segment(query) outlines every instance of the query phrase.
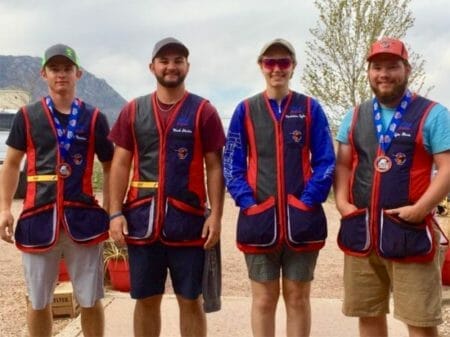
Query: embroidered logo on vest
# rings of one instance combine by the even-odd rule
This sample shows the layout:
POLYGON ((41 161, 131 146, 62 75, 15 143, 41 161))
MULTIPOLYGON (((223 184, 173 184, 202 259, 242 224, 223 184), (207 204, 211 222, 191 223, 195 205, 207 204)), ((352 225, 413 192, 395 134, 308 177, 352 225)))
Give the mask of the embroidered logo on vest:
POLYGON ((184 160, 187 156, 188 155, 188 151, 187 148, 181 147, 183 148, 180 148, 174 151, 178 152, 177 153, 178 157, 180 160, 184 160))
POLYGON ((302 137, 302 132, 298 130, 294 130, 291 134, 292 135, 292 139, 297 143, 301 141, 302 137))

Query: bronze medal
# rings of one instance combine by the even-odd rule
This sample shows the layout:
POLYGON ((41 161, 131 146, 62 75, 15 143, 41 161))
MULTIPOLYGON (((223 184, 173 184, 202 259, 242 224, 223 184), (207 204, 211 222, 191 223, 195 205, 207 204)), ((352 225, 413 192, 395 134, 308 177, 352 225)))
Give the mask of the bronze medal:
POLYGON ((64 179, 70 176, 72 171, 71 166, 67 163, 63 162, 63 163, 58 164, 56 168, 56 173, 59 177, 64 179))
POLYGON ((377 171, 381 173, 383 173, 389 171, 392 166, 392 162, 390 158, 387 156, 384 155, 376 157, 376 158, 374 162, 374 166, 377 171))

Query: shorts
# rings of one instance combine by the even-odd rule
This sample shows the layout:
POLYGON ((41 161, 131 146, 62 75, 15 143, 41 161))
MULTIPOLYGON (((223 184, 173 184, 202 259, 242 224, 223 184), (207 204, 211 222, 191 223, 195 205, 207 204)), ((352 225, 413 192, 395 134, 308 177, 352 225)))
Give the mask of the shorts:
POLYGON ((441 280, 439 250, 437 250, 433 261, 426 263, 400 263, 383 259, 373 252, 367 257, 357 257, 345 255, 344 264, 344 292, 343 313, 348 316, 370 317, 389 314, 389 298, 392 290, 394 305, 394 317, 411 326, 424 327, 433 327, 442 323, 441 308, 441 280))
POLYGON ((283 277, 290 280, 302 282, 309 282, 313 280, 316 263, 318 257, 319 251, 305 252, 297 252, 284 245, 282 247, 271 253, 259 254, 245 254, 245 258, 247 266, 249 278, 254 281, 261 282, 265 282, 279 279, 281 268, 283 277))
POLYGON ((128 245, 130 272, 131 289, 130 293, 132 298, 137 299, 142 299, 156 295, 164 294, 167 272, 169 270, 173 288, 175 293, 187 299, 193 300, 197 299, 202 292, 202 283, 204 260, 204 251, 203 247, 179 247, 167 246, 158 242, 150 245, 128 245))
POLYGON ((22 253, 22 259, 29 300, 34 310, 40 310, 45 308, 49 304, 53 302, 53 295, 57 280, 60 259, 64 255, 65 262, 73 287, 75 297, 82 308, 89 308, 94 306, 96 301, 104 297, 103 280, 104 280, 103 267, 103 248, 102 244, 98 244, 87 246, 76 244, 66 235, 64 231, 60 231, 58 242, 48 251, 40 253, 22 253))

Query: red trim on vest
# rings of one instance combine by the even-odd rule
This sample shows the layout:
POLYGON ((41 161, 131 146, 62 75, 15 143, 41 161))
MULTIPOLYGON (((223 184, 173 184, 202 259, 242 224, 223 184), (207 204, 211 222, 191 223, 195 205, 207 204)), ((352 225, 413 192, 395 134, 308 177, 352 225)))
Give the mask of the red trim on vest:
MULTIPOLYGON (((35 165, 36 161, 36 154, 34 144, 31 140, 30 123, 27 109, 23 106, 22 111, 25 123, 27 154, 27 175, 36 175, 36 169, 35 165)), ((36 202, 36 182, 27 182, 26 196, 24 202, 24 208, 30 208, 34 206, 36 202)))
POLYGON ((258 156, 256 151, 255 134, 253 125, 249 113, 250 115, 249 103, 247 99, 244 103, 245 105, 245 128, 247 132, 248 144, 248 162, 247 179, 250 186, 254 192, 254 196, 256 199, 256 187, 258 167, 258 156))
MULTIPOLYGON (((140 164, 138 155, 134 155, 133 158, 133 173, 132 175, 134 180, 139 180, 139 170, 140 164)), ((137 104, 136 100, 133 100, 130 105, 130 123, 132 126, 135 124, 137 105, 137 104)), ((137 199, 138 195, 138 188, 130 186, 129 187, 128 198, 129 200, 133 200, 137 199)), ((136 141, 134 141, 134 154, 138 154, 138 145, 136 141)), ((131 130, 133 139, 136 140, 135 130, 133 126, 131 130)))
POLYGON ((306 118, 305 135, 306 133, 305 140, 305 145, 302 149, 302 154, 303 176, 304 186, 311 178, 312 174, 312 170, 310 162, 310 146, 311 134, 310 130, 311 122, 311 98, 307 96, 307 113, 306 118))
POLYGON ((411 202, 415 203, 423 194, 428 187, 431 181, 431 177, 429 169, 433 163, 433 156, 426 151, 423 140, 423 128, 425 121, 434 105, 437 103, 433 102, 428 106, 423 115, 420 122, 418 132, 416 138, 416 143, 415 152, 412 160, 412 164, 410 174, 410 192, 409 198, 411 202))
POLYGON ((85 172, 83 176, 82 183, 82 188, 83 192, 89 195, 93 195, 92 180, 93 170, 93 166, 95 154, 95 129, 100 109, 96 108, 93 113, 91 121, 90 130, 90 134, 89 139, 91 140, 88 145, 85 172))
POLYGON ((203 156, 204 158, 203 150, 203 146, 202 142, 200 128, 201 130, 201 114, 205 105, 207 101, 203 100, 200 104, 198 108, 196 113, 195 130, 193 151, 193 155, 191 163, 189 169, 189 174, 190 178, 188 181, 188 189, 195 192, 202 200, 206 200, 204 185, 204 175, 198 172, 204 172, 203 156))

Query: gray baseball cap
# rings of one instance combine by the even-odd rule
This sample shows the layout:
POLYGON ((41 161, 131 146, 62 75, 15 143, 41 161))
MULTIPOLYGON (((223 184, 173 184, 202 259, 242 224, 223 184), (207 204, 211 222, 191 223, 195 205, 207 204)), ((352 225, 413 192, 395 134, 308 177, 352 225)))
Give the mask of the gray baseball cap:
POLYGON ((262 58, 269 48, 275 45, 279 45, 283 47, 288 50, 288 51, 291 55, 294 62, 297 63, 295 50, 293 46, 286 40, 279 38, 277 38, 265 44, 261 50, 258 57, 258 63, 261 62, 262 58))
POLYGON ((79 61, 76 53, 74 49, 66 45, 62 44, 57 44, 48 48, 45 52, 44 56, 42 60, 42 68, 46 65, 51 58, 57 56, 63 56, 67 58, 78 67, 79 67, 79 61))
POLYGON ((185 57, 189 57, 189 51, 187 47, 180 41, 172 37, 167 37, 157 42, 154 47, 152 54, 152 62, 156 56, 165 48, 169 46, 171 46, 178 47, 185 57))

